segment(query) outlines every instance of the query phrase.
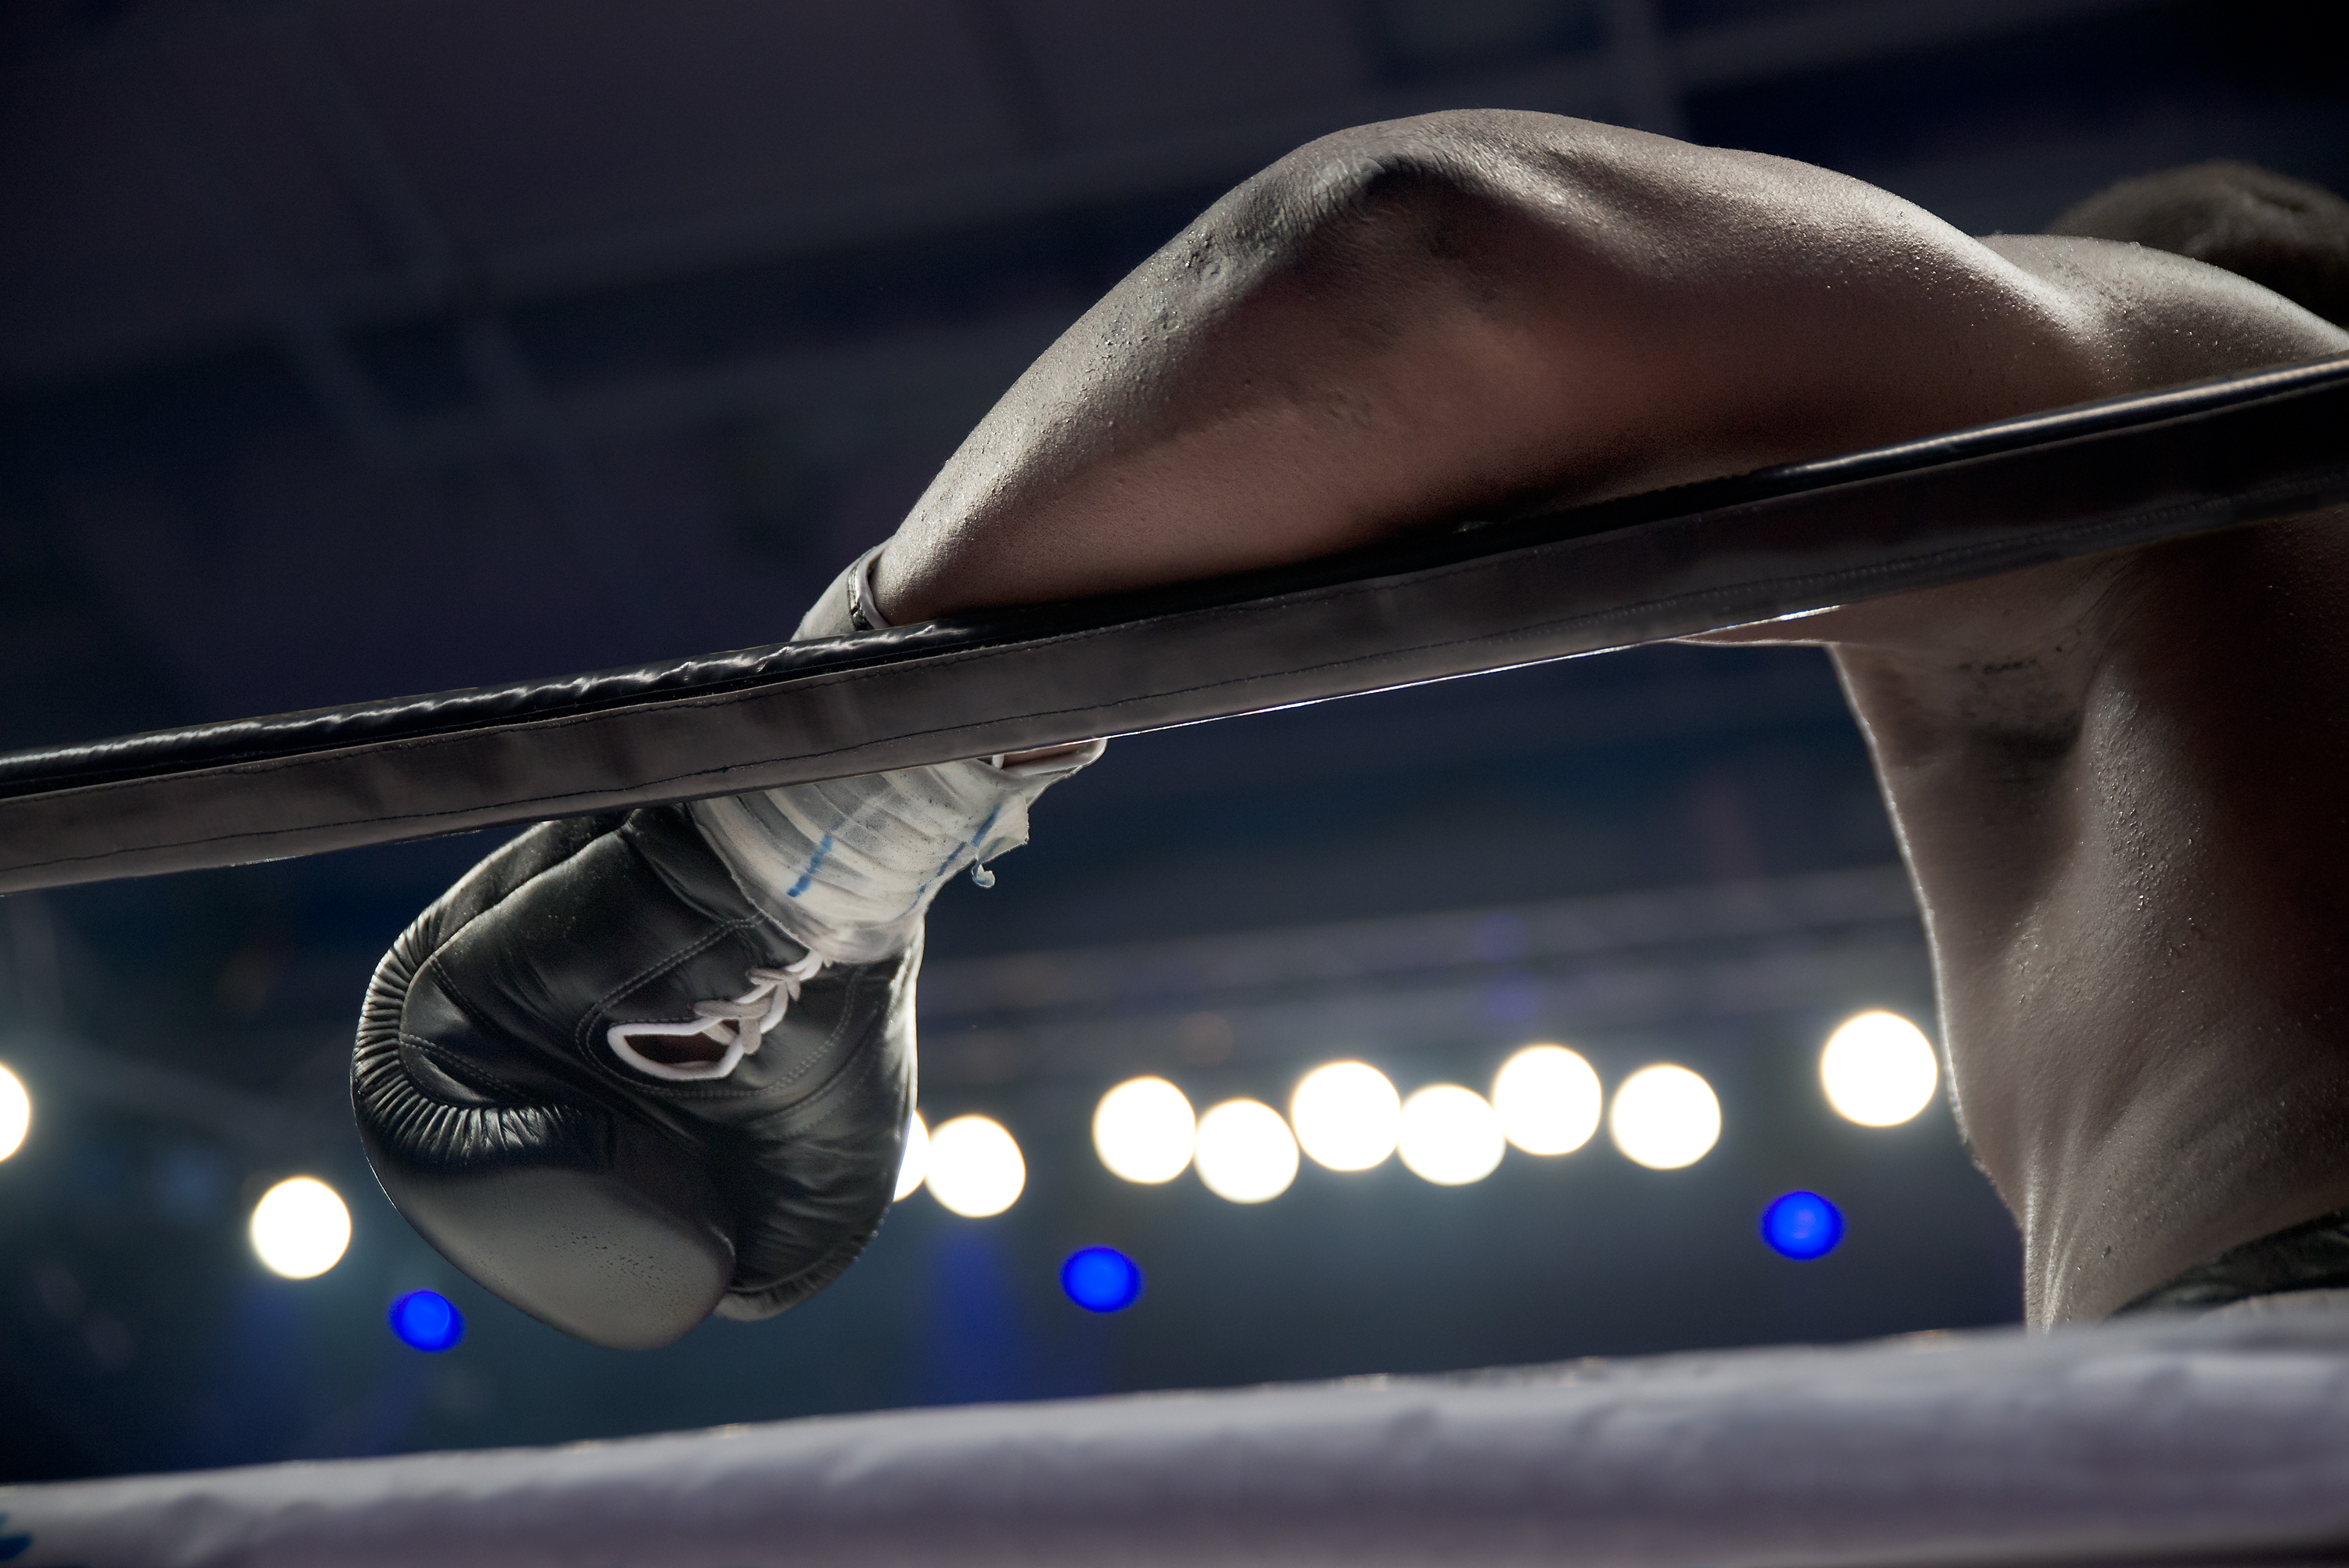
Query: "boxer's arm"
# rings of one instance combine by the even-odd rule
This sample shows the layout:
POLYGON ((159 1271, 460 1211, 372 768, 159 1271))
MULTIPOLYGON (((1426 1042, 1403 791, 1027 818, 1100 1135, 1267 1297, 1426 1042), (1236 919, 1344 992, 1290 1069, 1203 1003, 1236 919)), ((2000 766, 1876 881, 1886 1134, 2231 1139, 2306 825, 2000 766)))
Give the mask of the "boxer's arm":
POLYGON ((1461 511, 1584 500, 1856 448, 2225 369, 2319 353, 2302 314, 2212 270, 2090 241, 1977 242, 1885 191, 1807 166, 1551 117, 1475 111, 1363 128, 1310 145, 1230 193, 1093 308, 1034 365, 947 464, 881 559, 875 592, 893 619, 1114 590, 1313 557, 1461 511), (2230 318, 2211 332, 2209 297, 2230 318))

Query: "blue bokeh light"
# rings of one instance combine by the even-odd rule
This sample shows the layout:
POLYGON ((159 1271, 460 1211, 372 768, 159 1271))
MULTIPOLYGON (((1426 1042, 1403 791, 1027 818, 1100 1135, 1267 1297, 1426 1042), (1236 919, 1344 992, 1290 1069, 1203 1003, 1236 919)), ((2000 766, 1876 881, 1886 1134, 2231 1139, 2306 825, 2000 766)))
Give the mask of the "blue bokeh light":
POLYGON ((1760 1228, 1763 1238, 1773 1250, 1788 1258, 1802 1261, 1819 1258, 1833 1251, 1844 1237, 1845 1221, 1838 1208, 1825 1197, 1808 1191, 1794 1191, 1777 1197, 1763 1212, 1760 1228))
POLYGON ((441 1353, 453 1347, 462 1339, 465 1326, 461 1314, 446 1297, 431 1290, 418 1290, 400 1296, 391 1305, 387 1318, 395 1336, 410 1346, 429 1353, 441 1353))
POLYGON ((1128 1257, 1112 1248, 1094 1245, 1073 1253, 1064 1263, 1061 1274, 1062 1288, 1071 1300, 1089 1311, 1112 1314, 1128 1307, 1141 1295, 1144 1283, 1141 1269, 1128 1257))

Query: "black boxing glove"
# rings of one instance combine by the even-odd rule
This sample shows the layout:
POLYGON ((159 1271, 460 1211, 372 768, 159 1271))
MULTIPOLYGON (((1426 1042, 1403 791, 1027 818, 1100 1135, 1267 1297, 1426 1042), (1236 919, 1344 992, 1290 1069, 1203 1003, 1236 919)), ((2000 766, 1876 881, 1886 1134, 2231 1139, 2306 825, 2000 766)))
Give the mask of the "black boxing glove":
POLYGON ((812 970, 808 952, 750 903, 680 807, 540 825, 489 858, 419 918, 380 964, 365 1003, 353 1066, 353 1103, 369 1161, 394 1206, 454 1265, 512 1304, 576 1337, 617 1348, 672 1342, 710 1315, 762 1317, 802 1300, 839 1274, 871 1237, 890 1203, 915 1092, 914 985, 919 944, 876 962, 812 970))
MULTIPOLYGON (((954 763, 535 827, 486 860, 419 917, 379 965, 364 1007, 353 1066, 353 1102, 369 1161, 390 1201, 446 1258, 507 1302, 577 1337, 618 1348, 672 1342, 709 1315, 762 1318, 804 1299, 843 1270, 875 1232, 892 1199, 915 1093, 914 1004, 923 913, 946 879, 1026 840, 1026 806, 1050 783, 1099 756, 1099 742, 1023 758, 954 763)), ((843 630, 863 561, 835 586, 836 627, 812 614, 802 635, 843 630)))

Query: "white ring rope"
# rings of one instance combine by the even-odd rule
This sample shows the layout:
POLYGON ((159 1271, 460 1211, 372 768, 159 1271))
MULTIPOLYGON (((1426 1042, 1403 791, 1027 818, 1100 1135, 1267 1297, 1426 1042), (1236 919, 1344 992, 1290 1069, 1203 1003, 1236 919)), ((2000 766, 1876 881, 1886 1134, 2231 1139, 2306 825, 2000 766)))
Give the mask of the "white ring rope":
POLYGON ((1450 1379, 1402 1379, 853 1416, 551 1449, 449 1454, 0 1489, 1 1533, 26 1534, 25 1565, 474 1568, 975 1565, 1549 1564, 1750 1568, 1793 1564, 2338 1562, 2349 1546, 2349 1308, 2309 1298, 2032 1336, 2014 1331, 1917 1336, 1868 1346, 1588 1362, 1450 1379))

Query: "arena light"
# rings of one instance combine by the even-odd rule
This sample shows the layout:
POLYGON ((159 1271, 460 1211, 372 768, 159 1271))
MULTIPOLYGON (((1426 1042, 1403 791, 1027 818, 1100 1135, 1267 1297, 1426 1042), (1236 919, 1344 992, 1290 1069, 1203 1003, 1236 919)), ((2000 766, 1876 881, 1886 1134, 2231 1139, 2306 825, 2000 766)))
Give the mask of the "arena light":
POLYGON ((1291 1098, 1290 1120, 1303 1152, 1333 1171, 1359 1171, 1375 1167, 1396 1150, 1401 1130, 1402 1103, 1392 1082, 1377 1069, 1356 1060, 1324 1065, 1305 1076, 1291 1098))
POLYGON ((1572 1152, 1587 1143, 1601 1121, 1604 1098, 1599 1076, 1583 1056, 1559 1046, 1546 1044, 1527 1047, 1510 1057, 1495 1077, 1492 1102, 1507 1141, 1528 1153, 1548 1156, 1572 1152))
POLYGON ((1618 1150, 1636 1163, 1653 1170, 1672 1170, 1693 1164, 1713 1148, 1721 1131, 1720 1103, 1705 1080, 1694 1072, 1674 1065, 1658 1064, 1639 1069, 1618 1087, 1609 1119, 1609 1134, 1618 1150))
POLYGON ((898 1175, 893 1195, 893 1202, 904 1200, 923 1186, 928 1171, 929 1136, 926 1124, 917 1111, 910 1117, 898 1175))
POLYGON ((1089 1311, 1102 1314, 1115 1313, 1131 1305, 1141 1295, 1144 1284, 1141 1269, 1124 1253, 1107 1246, 1092 1246, 1077 1251, 1063 1263, 1061 1276, 1063 1290, 1071 1301, 1089 1311))
POLYGON ((249 1226, 251 1243, 265 1267, 288 1279, 307 1279, 325 1274, 343 1257, 351 1235, 351 1220, 346 1205, 331 1187, 314 1178, 304 1176, 281 1181, 266 1191, 253 1211, 249 1226))
POLYGON ((1461 1086, 1438 1084, 1418 1089, 1402 1107, 1400 1150, 1403 1165, 1423 1180, 1441 1185, 1464 1185, 1482 1180, 1499 1165, 1506 1145, 1499 1118, 1484 1098, 1461 1086))
POLYGON ((20 1079, 4 1065, 0 1065, 0 1161, 8 1158, 21 1147, 29 1131, 32 1110, 30 1096, 20 1079))
POLYGON ((1287 1122, 1271 1108, 1253 1099, 1226 1101, 1211 1109, 1198 1121, 1195 1164, 1201 1181, 1215 1194, 1236 1203, 1260 1203, 1280 1194, 1293 1182, 1299 1164, 1299 1148, 1287 1122))
POLYGON ((1932 1100, 1938 1087, 1939 1064, 1935 1049, 1918 1027, 1903 1016, 1876 1010, 1857 1016, 1837 1029, 1820 1053, 1820 1076, 1826 1097, 1837 1113, 1859 1125, 1880 1128, 1899 1125, 1913 1118, 1932 1100))
POLYGON ((1765 1243, 1782 1255, 1796 1261, 1813 1261, 1833 1251, 1844 1236, 1845 1221, 1838 1208, 1824 1196, 1805 1190, 1783 1193, 1766 1207, 1761 1218, 1760 1230, 1765 1243))
POLYGON ((951 1212, 968 1218, 988 1218, 1010 1208, 1025 1187, 1025 1164, 1017 1142, 1000 1124, 984 1116, 967 1115, 948 1120, 929 1135, 926 1184, 934 1198, 951 1212))
POLYGON ((427 1289, 409 1292, 394 1300, 388 1313, 388 1324, 396 1336, 413 1348, 434 1354, 449 1351, 462 1340, 465 1326, 462 1315, 457 1307, 440 1293, 427 1289))
POLYGON ((1191 1163, 1196 1142, 1196 1119, 1190 1102, 1175 1086, 1162 1078, 1149 1077, 1127 1081, 1110 1090, 1099 1103, 1092 1122, 1092 1136, 1098 1157, 1111 1172, 1126 1181, 1141 1184, 1163 1183, 1180 1174, 1191 1163))

